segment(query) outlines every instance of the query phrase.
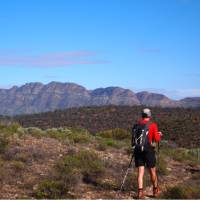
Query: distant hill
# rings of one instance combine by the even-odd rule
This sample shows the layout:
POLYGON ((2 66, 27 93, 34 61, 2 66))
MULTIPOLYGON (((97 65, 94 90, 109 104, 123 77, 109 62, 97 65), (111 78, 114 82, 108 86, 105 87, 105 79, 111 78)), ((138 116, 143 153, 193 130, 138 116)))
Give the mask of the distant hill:
POLYGON ((179 101, 175 101, 161 94, 145 92, 134 93, 133 91, 126 89, 118 87, 99 88, 94 90, 88 90, 82 86, 72 83, 68 83, 52 82, 46 85, 41 83, 28 83, 20 87, 15 86, 10 89, 0 89, 0 115, 9 115, 28 114, 52 111, 59 109, 63 109, 75 107, 95 106, 118 105, 126 105, 130 106, 139 105, 143 105, 163 107, 200 107, 200 98, 187 98, 179 101))
POLYGON ((185 98, 180 101, 182 103, 180 104, 184 106, 182 107, 187 107, 187 108, 191 107, 196 108, 196 107, 200 107, 200 97, 195 97, 191 98, 187 97, 189 98, 185 98))
POLYGON ((182 105, 180 101, 177 101, 170 99, 164 95, 162 94, 153 93, 147 92, 140 92, 135 95, 139 98, 138 99, 142 105, 152 106, 165 107, 181 107, 182 105))

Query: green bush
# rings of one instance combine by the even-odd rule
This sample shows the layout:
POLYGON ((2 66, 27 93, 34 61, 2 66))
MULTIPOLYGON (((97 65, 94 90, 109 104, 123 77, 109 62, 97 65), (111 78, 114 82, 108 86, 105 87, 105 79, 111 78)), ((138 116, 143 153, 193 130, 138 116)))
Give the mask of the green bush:
POLYGON ((0 157, 0 187, 3 182, 4 184, 4 180, 7 180, 9 175, 8 173, 9 173, 6 167, 5 168, 5 164, 4 159, 3 161, 0 157))
POLYGON ((21 126, 17 123, 12 123, 8 125, 1 124, 0 127, 0 129, 2 132, 10 134, 18 132, 17 131, 17 129, 21 126))
POLYGON ((104 141, 100 140, 96 145, 96 150, 103 151, 105 151, 106 150, 108 146, 107 145, 104 141))
POLYGON ((166 156, 168 156, 173 159, 177 161, 182 162, 193 165, 199 164, 200 162, 200 150, 198 148, 196 149, 177 148, 172 148, 167 146, 163 146, 162 148, 161 146, 161 153, 166 156))
POLYGON ((15 160, 11 162, 11 165, 15 172, 17 173, 22 172, 25 168, 26 167, 24 163, 24 162, 19 161, 15 161, 15 160))
POLYGON ((163 155, 159 155, 159 159, 157 156, 157 167, 158 169, 157 170, 160 175, 167 175, 168 174, 167 165, 167 164, 166 160, 165 160, 163 155))
MULTIPOLYGON (((124 184, 123 191, 132 191, 137 192, 138 188, 137 177, 137 173, 134 171, 135 169, 131 170, 130 170, 127 176, 126 180, 124 184)), ((147 176, 148 175, 144 175, 143 179, 144 189, 146 186, 150 186, 151 184, 149 175, 147 176)), ((120 188, 122 181, 124 177, 124 173, 123 176, 117 181, 121 181, 117 184, 119 184, 118 188, 120 188)))
POLYGON ((68 136, 69 140, 73 142, 74 143, 89 143, 91 140, 91 135, 88 133, 87 132, 83 133, 75 132, 70 133, 72 134, 68 134, 68 136))
POLYGON ((176 186, 172 187, 168 187, 166 191, 163 193, 162 198, 179 199, 196 199, 200 198, 200 187, 181 186, 176 186))
POLYGON ((97 146, 97 150, 98 148, 99 147, 105 149, 109 148, 107 147, 112 147, 118 149, 122 148, 123 147, 127 145, 122 141, 115 140, 111 138, 102 138, 98 136, 96 136, 97 146))
POLYGON ((17 129, 17 134, 20 136, 18 137, 23 136, 27 133, 26 128, 20 127, 17 129))
POLYGON ((129 132, 125 130, 121 129, 113 129, 111 130, 103 131, 96 134, 98 136, 105 138, 110 138, 118 140, 125 140, 130 139, 131 136, 129 132))
POLYGON ((67 155, 65 156, 56 163, 55 170, 55 174, 48 180, 46 180, 40 183, 34 194, 35 198, 53 198, 51 199, 60 198, 66 198, 71 197, 69 198, 73 197, 69 195, 69 191, 74 189, 74 187, 78 187, 78 184, 82 181, 89 183, 96 184, 97 179, 104 173, 104 167, 102 162, 94 152, 88 151, 80 151, 77 153, 72 153, 71 155, 67 155))
POLYGON ((110 147, 113 147, 118 149, 122 147, 120 142, 110 139, 106 139, 105 141, 104 139, 105 144, 110 147))
POLYGON ((74 181, 75 179, 77 181, 82 175, 83 181, 88 182, 95 182, 99 176, 103 174, 105 169, 104 168, 102 161, 99 159, 97 154, 93 152, 89 151, 81 151, 73 155, 74 154, 66 156, 57 163, 56 167, 59 174, 61 178, 64 177, 68 180, 70 177, 74 177, 74 181), (78 177, 78 179, 75 178, 78 177))
POLYGON ((29 134, 35 137, 40 138, 44 136, 45 136, 45 131, 41 130, 40 128, 34 127, 28 127, 30 128, 25 128, 25 133, 29 134))
POLYGON ((53 129, 48 129, 47 128, 46 133, 49 137, 57 139, 62 141, 63 140, 66 138, 66 134, 64 130, 57 129, 55 128, 51 128, 53 129))
POLYGON ((59 127, 61 128, 55 128, 47 129, 46 132, 47 136, 57 139, 63 142, 69 141, 73 143, 89 143, 91 140, 91 136, 87 131, 80 129, 65 128, 59 127))
POLYGON ((101 178, 98 182, 98 188, 100 188, 104 190, 112 190, 110 191, 116 190, 114 191, 119 190, 119 185, 117 181, 113 179, 102 179, 101 181, 101 178))
POLYGON ((3 134, 0 134, 0 152, 1 154, 5 152, 8 146, 9 142, 8 138, 3 134))
POLYGON ((77 184, 78 184, 81 178, 81 174, 80 167, 81 164, 79 160, 71 155, 72 156, 67 156, 62 159, 56 164, 56 168, 57 178, 58 179, 62 180, 63 184, 67 186, 69 188, 71 188, 77 184))
POLYGON ((136 173, 129 173, 127 177, 126 181, 123 188, 124 191, 135 191, 136 193, 137 189, 137 186, 138 188, 137 183, 137 177, 136 173))
POLYGON ((65 197, 65 196, 67 192, 65 187, 64 189, 64 184, 61 182, 55 181, 45 180, 43 181, 39 184, 37 189, 34 194, 35 197, 39 199, 58 199, 64 197, 65 197))
POLYGON ((28 162, 32 159, 29 153, 25 152, 19 152, 17 153, 16 153, 12 159, 16 160, 17 161, 24 162, 24 163, 28 162))

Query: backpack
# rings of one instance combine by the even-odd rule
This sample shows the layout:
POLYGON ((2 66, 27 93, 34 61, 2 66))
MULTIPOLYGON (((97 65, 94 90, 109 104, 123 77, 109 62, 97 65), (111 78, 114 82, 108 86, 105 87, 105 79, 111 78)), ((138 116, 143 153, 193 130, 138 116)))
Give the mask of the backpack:
POLYGON ((146 123, 148 124, 139 124, 139 123, 134 125, 132 129, 132 145, 137 152, 141 152, 146 151, 148 150, 150 146, 148 138, 149 128, 150 122, 146 123))

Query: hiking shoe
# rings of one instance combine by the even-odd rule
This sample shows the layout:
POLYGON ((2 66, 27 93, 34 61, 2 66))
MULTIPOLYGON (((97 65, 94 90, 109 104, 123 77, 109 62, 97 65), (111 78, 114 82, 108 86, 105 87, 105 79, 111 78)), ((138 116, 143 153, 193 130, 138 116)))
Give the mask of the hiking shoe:
POLYGON ((161 191, 159 187, 154 187, 153 190, 153 197, 156 197, 160 195, 161 191))
POLYGON ((143 199, 144 197, 143 189, 138 189, 138 194, 137 199, 143 199))

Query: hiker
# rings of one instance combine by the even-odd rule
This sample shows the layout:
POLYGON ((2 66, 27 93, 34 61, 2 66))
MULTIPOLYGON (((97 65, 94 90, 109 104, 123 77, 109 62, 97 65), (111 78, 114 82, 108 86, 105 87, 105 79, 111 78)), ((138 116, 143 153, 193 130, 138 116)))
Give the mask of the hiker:
POLYGON ((143 187, 143 178, 145 169, 145 165, 148 169, 150 174, 151 180, 153 187, 153 196, 156 197, 160 192, 160 190, 158 186, 158 180, 156 172, 156 159, 155 152, 156 142, 159 142, 161 138, 162 134, 161 132, 158 132, 158 128, 156 123, 151 122, 151 110, 147 108, 144 108, 142 112, 142 119, 137 123, 133 126, 132 135, 132 146, 134 150, 135 164, 135 165, 138 169, 138 198, 144 198, 143 187))

